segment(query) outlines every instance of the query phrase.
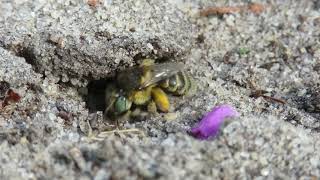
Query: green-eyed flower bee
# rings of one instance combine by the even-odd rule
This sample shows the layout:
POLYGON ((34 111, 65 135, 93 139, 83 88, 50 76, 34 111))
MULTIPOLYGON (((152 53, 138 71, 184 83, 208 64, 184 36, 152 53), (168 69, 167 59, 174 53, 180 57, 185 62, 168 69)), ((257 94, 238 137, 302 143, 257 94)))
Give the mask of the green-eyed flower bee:
POLYGON ((116 76, 116 83, 107 85, 105 92, 105 99, 106 105, 105 114, 110 117, 117 117, 128 113, 134 107, 147 107, 149 111, 154 111, 169 112, 170 104, 168 97, 165 92, 168 92, 174 95, 181 96, 191 94, 197 89, 192 78, 184 72, 184 68, 183 64, 170 62, 158 64, 155 64, 153 60, 147 59, 146 58, 140 66, 129 68, 119 72, 116 76))

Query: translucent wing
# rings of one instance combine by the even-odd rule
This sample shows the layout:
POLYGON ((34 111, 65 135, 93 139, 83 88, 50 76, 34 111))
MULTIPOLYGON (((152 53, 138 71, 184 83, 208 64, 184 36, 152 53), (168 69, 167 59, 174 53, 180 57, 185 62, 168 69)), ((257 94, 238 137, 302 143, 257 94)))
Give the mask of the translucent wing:
POLYGON ((147 87, 160 81, 170 77, 182 70, 184 69, 184 65, 181 63, 169 63, 156 64, 152 66, 148 66, 145 68, 151 68, 146 70, 150 72, 149 76, 147 72, 145 75, 145 79, 142 82, 139 88, 140 89, 147 87))
POLYGON ((162 80, 170 77, 178 72, 183 70, 184 66, 182 63, 178 63, 168 62, 169 63, 153 64, 155 65, 145 66, 141 66, 129 68, 121 72, 117 75, 117 82, 119 87, 127 91, 138 89, 142 89, 145 88, 162 80))

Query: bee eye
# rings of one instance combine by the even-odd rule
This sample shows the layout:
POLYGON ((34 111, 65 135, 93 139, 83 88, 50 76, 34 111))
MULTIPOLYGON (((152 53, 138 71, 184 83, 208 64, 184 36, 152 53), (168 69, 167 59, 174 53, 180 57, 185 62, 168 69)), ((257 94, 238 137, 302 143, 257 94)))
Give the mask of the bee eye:
POLYGON ((116 113, 121 114, 129 110, 131 107, 132 102, 128 100, 128 99, 123 96, 119 96, 121 97, 118 97, 114 105, 115 111, 116 113))

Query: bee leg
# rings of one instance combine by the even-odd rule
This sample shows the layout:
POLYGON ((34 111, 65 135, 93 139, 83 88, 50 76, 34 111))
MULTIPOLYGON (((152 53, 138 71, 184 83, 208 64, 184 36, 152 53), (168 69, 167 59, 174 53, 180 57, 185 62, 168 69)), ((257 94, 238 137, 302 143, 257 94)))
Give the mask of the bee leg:
MULTIPOLYGON (((121 115, 118 119, 117 117, 118 125, 121 125, 119 124, 121 123, 122 124, 129 121, 132 111, 130 110, 128 110, 125 114, 121 115)), ((119 126, 117 126, 119 127, 121 126, 119 126)))
POLYGON ((133 116, 133 118, 138 116, 142 113, 140 108, 136 108, 132 111, 131 116, 132 118, 133 116))
POLYGON ((146 112, 142 110, 138 107, 136 107, 132 112, 130 118, 131 116, 131 120, 135 122, 138 121, 143 121, 147 119, 145 118, 147 118, 149 114, 146 112))
POLYGON ((154 115, 157 114, 157 105, 156 104, 153 100, 149 102, 147 108, 148 112, 149 112, 154 115))
POLYGON ((162 89, 158 87, 154 87, 151 92, 152 96, 152 98, 154 101, 157 107, 157 109, 158 109, 163 112, 168 112, 170 107, 170 103, 168 98, 166 94, 162 89))

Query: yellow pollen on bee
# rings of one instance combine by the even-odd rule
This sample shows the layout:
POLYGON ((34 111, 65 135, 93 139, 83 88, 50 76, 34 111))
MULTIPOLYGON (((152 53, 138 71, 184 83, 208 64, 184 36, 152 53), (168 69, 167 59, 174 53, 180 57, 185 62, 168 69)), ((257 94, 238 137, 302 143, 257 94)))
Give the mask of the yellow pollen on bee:
POLYGON ((151 98, 151 91, 152 87, 151 86, 147 88, 142 90, 136 90, 131 93, 129 97, 129 101, 130 99, 134 104, 139 105, 145 105, 151 98))
POLYGON ((164 91, 160 88, 159 87, 156 87, 152 88, 151 94, 153 99, 156 104, 158 109, 163 112, 168 112, 170 107, 169 99, 168 98, 164 91))

